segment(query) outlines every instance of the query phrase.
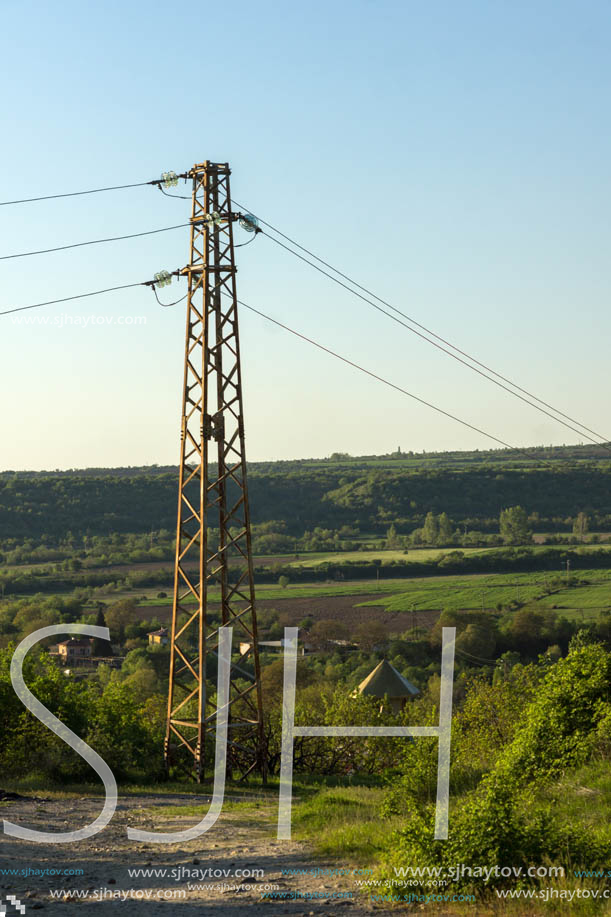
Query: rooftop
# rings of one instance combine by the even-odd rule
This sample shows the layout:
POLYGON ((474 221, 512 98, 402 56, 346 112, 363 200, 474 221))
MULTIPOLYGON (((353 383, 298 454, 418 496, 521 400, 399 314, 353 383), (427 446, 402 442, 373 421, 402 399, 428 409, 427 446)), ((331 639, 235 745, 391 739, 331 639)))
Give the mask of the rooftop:
POLYGON ((421 692, 410 682, 387 660, 383 659, 358 686, 358 693, 365 695, 369 695, 380 698, 386 696, 390 698, 415 696, 421 692))

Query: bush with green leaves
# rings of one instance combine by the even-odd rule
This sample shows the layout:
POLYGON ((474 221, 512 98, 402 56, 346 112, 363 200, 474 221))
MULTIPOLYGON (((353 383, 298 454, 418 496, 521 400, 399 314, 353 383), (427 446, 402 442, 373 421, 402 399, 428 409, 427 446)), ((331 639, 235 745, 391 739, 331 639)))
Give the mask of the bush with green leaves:
MULTIPOLYGON (((403 738, 344 736, 333 737, 297 736, 294 742, 294 768, 296 773, 349 776, 355 774, 380 775, 399 764, 401 747, 406 742, 403 738)), ((379 699, 358 694, 353 695, 344 688, 322 691, 319 685, 308 681, 306 676, 304 685, 299 686, 300 670, 298 665, 298 684, 295 706, 295 723, 299 726, 364 726, 401 725, 405 723, 404 715, 394 715, 387 704, 381 711, 379 699)), ((284 661, 280 659, 263 671, 263 683, 267 763, 270 773, 277 773, 280 767, 282 727, 281 682, 284 661)), ((302 665, 301 672, 307 671, 302 665)))
MULTIPOLYGON (((26 685, 47 709, 84 740, 107 761, 118 779, 153 779, 161 773, 161 753, 165 720, 165 703, 156 703, 160 695, 149 696, 143 691, 139 697, 133 685, 117 681, 108 667, 102 670, 102 678, 76 681, 57 665, 42 649, 30 651, 25 660, 23 668, 26 685)), ((10 663, 15 646, 11 645, 5 650, 0 650, 0 733, 3 738, 0 748, 0 772, 9 777, 22 778, 27 775, 37 775, 57 783, 97 780, 96 776, 85 761, 27 710, 16 695, 10 680, 10 663)))
POLYGON ((548 779, 560 773, 565 769, 583 764, 591 754, 595 746, 598 724, 606 713, 611 696, 611 654, 599 645, 587 645, 574 650, 565 658, 552 665, 544 678, 536 695, 525 712, 524 724, 510 744, 503 752, 497 764, 497 773, 504 775, 518 774, 523 782, 548 779))
MULTIPOLYGON (((541 676, 540 667, 515 665, 503 679, 492 684, 483 676, 473 678, 467 685, 464 701, 453 717, 451 752, 450 790, 453 795, 474 788, 485 773, 495 765, 500 754, 516 733, 527 701, 533 696, 541 676)), ((410 743, 403 742, 399 764, 402 775, 389 783, 381 813, 387 816, 409 814, 413 811, 414 801, 435 801, 437 785, 437 759, 438 747, 436 739, 418 738, 410 743)), ((436 726, 438 722, 437 708, 431 707, 429 698, 425 697, 410 704, 410 721, 415 724, 436 726)))
MULTIPOLYGON (((521 790, 518 782, 493 775, 483 780, 478 790, 462 799, 452 811, 450 832, 447 840, 434 840, 435 805, 415 805, 406 827, 394 834, 385 871, 389 878, 395 875, 393 867, 416 866, 440 866, 450 870, 459 863, 470 868, 461 875, 455 876, 452 888, 482 894, 487 887, 509 885, 514 888, 534 881, 526 875, 528 867, 555 863, 577 868, 596 869, 605 867, 611 854, 611 846, 605 838, 578 824, 564 824, 556 820, 552 809, 533 806, 533 796, 529 790, 521 790), (521 876, 490 873, 487 879, 481 869, 486 866, 490 870, 496 866, 523 870, 521 876)), ((423 890, 428 879, 422 878, 423 890)))
MULTIPOLYGON (((387 795, 382 814, 406 814, 406 826, 393 836, 386 863, 387 867, 426 865, 450 867, 458 863, 470 866, 535 866, 552 862, 572 868, 603 869, 611 856, 611 838, 608 831, 598 831, 558 817, 551 803, 542 803, 536 793, 567 769, 582 766, 594 753, 605 754, 611 741, 611 654, 598 644, 576 646, 568 656, 553 663, 541 660, 538 676, 531 667, 514 667, 510 683, 472 685, 462 710, 454 717, 452 750, 451 791, 455 792, 472 759, 484 761, 486 744, 496 741, 497 751, 489 753, 491 768, 475 789, 464 793, 451 806, 449 839, 442 841, 434 840, 435 801, 434 788, 435 743, 419 740, 403 759, 408 769, 387 795), (518 704, 520 688, 527 703, 518 704)), ((462 875, 457 888, 482 891, 482 877, 462 875)), ((515 877, 495 876, 490 882, 515 884, 515 877)))

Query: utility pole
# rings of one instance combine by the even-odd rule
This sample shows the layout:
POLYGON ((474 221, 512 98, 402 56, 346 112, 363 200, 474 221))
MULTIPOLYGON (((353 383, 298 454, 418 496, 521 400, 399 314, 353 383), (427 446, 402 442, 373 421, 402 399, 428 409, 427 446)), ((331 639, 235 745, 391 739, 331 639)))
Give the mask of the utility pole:
POLYGON ((228 769, 243 776, 257 769, 265 776, 262 708, 249 507, 247 487, 233 229, 234 221, 239 217, 244 228, 255 231, 256 220, 232 212, 228 163, 197 163, 187 175, 192 179, 192 204, 189 264, 181 271, 188 281, 187 312, 181 426, 178 510, 165 759, 166 769, 178 765, 201 781, 206 767, 212 772, 216 727, 216 676, 220 625, 233 626, 233 651, 240 641, 249 644, 250 650, 231 665, 229 710, 228 769), (219 527, 218 544, 210 542, 208 527, 219 527), (210 587, 216 586, 212 621, 210 587))

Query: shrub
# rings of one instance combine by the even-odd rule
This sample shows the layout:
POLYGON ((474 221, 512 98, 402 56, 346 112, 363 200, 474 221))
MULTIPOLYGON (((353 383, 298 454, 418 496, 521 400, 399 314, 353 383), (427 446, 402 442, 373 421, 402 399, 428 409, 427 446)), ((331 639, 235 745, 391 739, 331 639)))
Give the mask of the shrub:
POLYGON ((611 655, 601 645, 587 645, 575 650, 552 666, 540 685, 539 693, 526 710, 524 725, 499 759, 498 770, 502 775, 520 774, 523 781, 551 778, 565 768, 577 766, 586 761, 595 745, 597 725, 608 708, 611 680, 611 655))
MULTIPOLYGON (((461 802, 452 816, 452 825, 448 840, 434 840, 434 806, 415 807, 407 827, 394 834, 390 866, 441 866, 446 868, 459 889, 482 893, 486 887, 509 885, 514 887, 534 881, 525 875, 517 880, 513 871, 502 874, 503 868, 521 868, 526 875, 527 867, 560 862, 589 869, 604 868, 611 852, 611 845, 583 827, 558 823, 550 810, 532 809, 532 798, 519 789, 517 782, 492 776, 484 780, 477 791, 461 802), (465 865, 467 869, 453 875, 456 864, 465 865), (488 868, 488 878, 482 866, 488 868)), ((422 878, 423 887, 429 878, 422 878)))

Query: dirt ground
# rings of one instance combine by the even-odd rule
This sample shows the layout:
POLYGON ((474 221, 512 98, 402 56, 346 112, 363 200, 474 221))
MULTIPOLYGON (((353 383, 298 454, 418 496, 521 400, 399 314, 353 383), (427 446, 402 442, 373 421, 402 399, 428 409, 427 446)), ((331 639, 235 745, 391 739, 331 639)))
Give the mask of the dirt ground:
POLYGON ((383 625, 388 634, 399 634, 416 627, 432 628, 439 615, 439 611, 402 612, 386 610, 385 605, 362 607, 357 607, 360 603, 377 600, 380 593, 367 594, 317 597, 308 597, 278 600, 258 600, 257 608, 274 608, 278 611, 285 626, 295 626, 306 617, 311 617, 315 620, 331 620, 341 622, 352 632, 362 624, 369 624, 374 621, 383 625))
MULTIPOLYGON (((200 815, 164 815, 164 806, 193 804, 195 797, 164 794, 121 797, 113 821, 99 834, 78 843, 50 846, 23 841, 0 835, 0 898, 5 902, 9 894, 16 895, 26 907, 26 917, 35 911, 61 917, 106 913, 108 907, 120 907, 122 913, 171 917, 178 905, 196 915, 236 917, 244 912, 269 915, 364 917, 375 912, 370 902, 358 895, 353 877, 299 875, 283 876, 282 870, 327 866, 313 857, 304 843, 276 840, 277 801, 265 799, 258 808, 229 808, 210 831, 196 840, 180 844, 158 845, 129 841, 126 832, 127 825, 157 831, 183 830, 199 822, 200 815), (192 874, 177 880, 175 876, 133 877, 128 870, 137 868, 189 869, 192 874), (320 893, 327 897, 315 899, 263 900, 261 896, 267 885, 279 892, 320 893), (42 870, 83 869, 83 875, 8 876, 6 870, 28 868, 42 870), (99 900, 51 896, 50 890, 87 890, 99 900), (230 876, 222 878, 193 876, 196 869, 230 870, 230 876), (257 878, 235 878, 235 871, 262 867, 265 876, 257 878), (140 900, 130 897, 121 902, 119 892, 128 893, 132 889, 151 896, 140 900), (165 896, 180 890, 185 897, 159 901, 157 895, 165 896), (356 898, 332 899, 333 893, 352 892, 356 898), (236 891, 235 887, 241 884, 248 886, 236 891), (222 883, 234 887, 223 890, 222 883)), ((2 817, 28 828, 57 832, 73 830, 93 821, 102 808, 101 796, 65 799, 21 799, 1 803, 2 817)), ((208 802, 205 797, 197 797, 197 804, 208 802)))
MULTIPOLYGON (((257 609, 262 610, 274 609, 278 611, 285 626, 294 626, 307 617, 311 617, 315 620, 329 620, 338 621, 346 625, 351 632, 361 624, 374 622, 383 624, 388 634, 397 634, 402 633, 414 627, 432 628, 441 611, 419 611, 411 612, 387 611, 383 605, 378 606, 358 607, 360 603, 372 601, 379 597, 379 593, 373 592, 369 594, 364 594, 329 596, 311 596, 295 598, 257 599, 257 609)), ((154 618, 166 625, 170 623, 172 610, 170 605, 149 605, 137 607, 137 614, 140 618, 148 620, 154 618)))

